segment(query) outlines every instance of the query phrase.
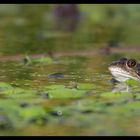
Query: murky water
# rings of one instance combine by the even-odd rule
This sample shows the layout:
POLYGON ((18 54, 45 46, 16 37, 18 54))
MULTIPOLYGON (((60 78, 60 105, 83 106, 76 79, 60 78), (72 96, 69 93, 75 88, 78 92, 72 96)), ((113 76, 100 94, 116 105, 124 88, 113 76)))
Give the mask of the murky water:
POLYGON ((56 64, 49 64, 51 65, 45 64, 41 64, 23 65, 20 61, 16 62, 17 61, 7 62, 2 62, 0 63, 1 67, 0 74, 0 80, 4 82, 7 82, 11 84, 14 84, 20 87, 24 88, 30 88, 37 89, 42 87, 42 86, 54 84, 65 84, 70 82, 71 81, 86 83, 93 83, 97 86, 102 86, 98 91, 99 93, 101 89, 102 91, 103 86, 108 86, 107 91, 110 85, 109 84, 110 75, 108 71, 108 64, 112 61, 108 59, 110 58, 108 57, 103 57, 99 56, 89 57, 80 56, 74 57, 76 56, 71 56, 69 57, 60 57, 59 59, 60 63, 56 64), (53 74, 51 73, 61 73, 65 76, 62 78, 49 78, 49 74, 53 74), (102 80, 104 77, 104 81, 102 80))
MULTIPOLYGON (((112 83, 110 82, 111 76, 108 70, 108 66, 111 62, 120 58, 121 57, 130 57, 140 60, 139 53, 131 52, 128 48, 127 53, 119 53, 108 55, 103 55, 99 54, 83 56, 62 56, 57 58, 57 60, 51 63, 35 63, 27 65, 23 64, 22 60, 18 61, 0 61, 0 135, 74 135, 140 135, 140 94, 139 86, 135 87, 135 91, 123 92, 118 91, 118 84, 114 90, 112 83), (111 92, 116 90, 116 93, 111 92), (134 99, 135 93, 137 94, 134 99)), ((102 16, 105 12, 97 13, 99 5, 92 8, 87 7, 87 9, 94 9, 93 12, 88 13, 92 20, 85 19, 86 23, 81 22, 77 31, 73 33, 63 33, 52 30, 53 23, 52 22, 51 12, 48 5, 26 5, 14 5, 13 9, 7 8, 2 5, 1 10, 0 37, 0 55, 22 54, 47 53, 60 51, 61 53, 70 50, 83 52, 81 51, 87 48, 93 49, 102 48, 98 43, 108 44, 112 39, 118 41, 115 43, 126 43, 130 46, 133 44, 139 44, 139 26, 133 18, 129 17, 129 22, 127 16, 122 20, 116 18, 116 22, 111 22, 113 18, 104 21, 107 17, 102 16)), ((98 10, 104 8, 109 9, 105 5, 98 10)))
MULTIPOLYGON (((132 95, 128 93, 121 94, 117 93, 112 95, 112 85, 110 82, 111 76, 108 70, 108 66, 112 61, 117 59, 124 55, 131 57, 135 54, 111 54, 113 55, 105 56, 98 55, 92 56, 80 56, 58 57, 59 63, 47 64, 38 64, 24 65, 19 61, 14 61, 0 62, 1 67, 0 72, 0 81, 7 83, 14 87, 15 87, 15 92, 17 88, 26 89, 22 94, 17 92, 17 93, 1 92, 0 115, 0 128, 1 130, 0 135, 139 135, 139 119, 140 115, 139 110, 140 105, 139 100, 133 101, 132 95), (68 85, 70 81, 75 82, 79 84, 87 84, 84 88, 89 90, 85 90, 86 96, 82 94, 75 89, 69 89, 69 91, 74 91, 69 94, 65 89, 61 88, 63 86, 68 85), (58 73, 63 74, 63 77, 57 78, 49 77, 49 75, 54 73, 58 73), (46 91, 46 93, 40 94, 46 86, 51 87, 57 85, 61 85, 57 87, 52 87, 52 89, 46 91), (49 99, 47 94, 57 88, 53 97, 49 99), (72 98, 71 94, 79 94, 78 98, 72 98), (31 93, 27 90, 34 90, 35 92, 31 93), (103 98, 99 96, 103 94, 103 98), (36 97, 32 96, 34 93, 36 97), (31 94, 31 97, 27 96, 31 94), (86 88, 90 85, 90 87, 86 88), (25 94, 26 96, 22 96, 25 94)), ((135 57, 140 59, 137 54, 135 57)))

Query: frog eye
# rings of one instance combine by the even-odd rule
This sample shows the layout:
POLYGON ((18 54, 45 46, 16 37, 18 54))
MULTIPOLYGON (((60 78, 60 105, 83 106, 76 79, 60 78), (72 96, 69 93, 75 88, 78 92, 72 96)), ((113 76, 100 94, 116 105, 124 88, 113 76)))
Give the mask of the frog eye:
POLYGON ((135 67, 137 63, 135 59, 129 59, 126 64, 127 64, 127 66, 131 68, 135 67))

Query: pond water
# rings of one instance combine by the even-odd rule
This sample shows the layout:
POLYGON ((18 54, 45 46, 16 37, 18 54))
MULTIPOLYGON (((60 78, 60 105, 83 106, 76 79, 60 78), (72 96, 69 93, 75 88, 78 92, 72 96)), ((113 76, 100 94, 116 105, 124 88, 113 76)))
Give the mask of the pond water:
POLYGON ((39 61, 36 63, 23 64, 22 61, 10 61, 0 62, 1 67, 0 72, 0 135, 139 135, 140 125, 139 116, 140 118, 140 113, 139 90, 136 90, 137 98, 135 101, 131 92, 117 93, 112 92, 113 85, 110 81, 111 75, 108 70, 108 65, 113 61, 123 56, 133 57, 140 60, 139 54, 122 53, 120 54, 113 54, 105 56, 100 55, 88 56, 63 56, 59 57, 51 63, 43 62, 39 61))
POLYGON ((112 77, 108 70, 108 65, 113 61, 117 60, 121 57, 137 58, 140 62, 139 47, 139 18, 137 6, 130 6, 130 11, 127 6, 121 7, 113 7, 115 14, 114 18, 107 15, 109 9, 113 12, 111 7, 107 5, 102 6, 96 5, 79 5, 82 14, 80 23, 77 29, 73 32, 66 32, 55 30, 51 7, 52 5, 17 5, 2 5, 0 8, 0 67, 0 135, 24 135, 50 136, 65 135, 72 135, 76 136, 87 135, 140 135, 140 92, 139 85, 129 85, 129 91, 126 92, 128 85, 122 84, 113 85, 110 81, 112 77), (119 50, 107 54, 96 53, 96 51, 101 49, 105 50, 106 48, 119 50), (28 55, 25 57, 18 57, 22 55, 28 55), (33 55, 40 56, 34 58, 33 55), (60 55, 53 56, 55 53, 60 55), (125 7, 126 12, 123 11, 125 7), (51 57, 45 56, 50 55, 51 57), (9 55, 14 55, 13 57, 9 55))

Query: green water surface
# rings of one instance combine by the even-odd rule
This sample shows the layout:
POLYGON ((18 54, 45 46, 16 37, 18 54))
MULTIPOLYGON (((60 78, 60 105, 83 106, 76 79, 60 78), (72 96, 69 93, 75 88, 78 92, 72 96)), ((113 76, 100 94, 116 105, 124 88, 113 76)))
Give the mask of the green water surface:
MULTIPOLYGON (((84 56, 59 57, 59 63, 53 63, 41 62, 25 65, 20 61, 12 61, 0 62, 1 67, 0 72, 0 135, 139 135, 139 123, 140 111, 139 92, 138 87, 135 87, 136 90, 133 92, 112 92, 113 86, 110 81, 111 76, 108 70, 108 66, 114 59, 118 59, 122 55, 127 55, 125 54, 115 54, 117 55, 103 56, 98 55, 90 57, 84 56), (49 78, 48 75, 53 73, 61 73, 65 76, 61 78, 49 78), (76 87, 71 86, 70 82, 76 83, 76 87), (133 97, 135 91, 136 96, 135 100, 133 97)), ((134 56, 130 54, 127 56, 134 56)))

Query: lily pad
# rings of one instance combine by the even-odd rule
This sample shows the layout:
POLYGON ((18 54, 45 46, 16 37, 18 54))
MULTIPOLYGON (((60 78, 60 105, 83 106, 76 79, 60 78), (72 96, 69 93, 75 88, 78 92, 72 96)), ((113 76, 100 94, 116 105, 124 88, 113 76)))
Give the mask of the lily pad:
POLYGON ((132 97, 132 94, 127 92, 122 93, 120 92, 116 93, 118 92, 115 93, 111 92, 104 92, 106 93, 102 93, 101 96, 102 97, 111 98, 115 98, 122 97, 120 98, 125 97, 132 97))
POLYGON ((135 86, 139 84, 139 81, 132 79, 128 79, 126 82, 126 84, 131 86, 135 86))
POLYGON ((30 58, 29 56, 25 56, 25 58, 23 58, 22 62, 24 62, 22 63, 26 65, 31 64, 33 64, 36 63, 34 64, 39 63, 45 63, 50 64, 54 63, 54 61, 51 57, 47 57, 35 58, 30 58))
POLYGON ((67 88, 63 85, 52 85, 45 87, 45 91, 43 92, 47 92, 49 94, 49 98, 78 98, 82 97, 86 95, 87 91, 90 91, 88 90, 92 88, 91 84, 90 86, 87 84, 88 85, 84 84, 79 84, 79 87, 77 88, 72 88, 74 89, 68 88, 67 88))
POLYGON ((90 83, 82 83, 78 84, 78 89, 83 90, 91 90, 96 87, 94 86, 96 85, 94 85, 90 83))
POLYGON ((0 113, 5 114, 5 117, 8 117, 10 122, 16 127, 22 127, 31 121, 31 122, 38 123, 42 123, 42 122, 46 116, 46 109, 44 109, 44 108, 40 106, 36 106, 32 105, 27 107, 21 107, 18 101, 14 100, 13 101, 9 99, 4 99, 6 100, 1 100, 0 105, 0 111, 1 109, 0 113))
POLYGON ((52 64, 54 62, 52 58, 48 57, 42 57, 40 58, 33 58, 32 61, 34 63, 43 63, 52 64))
POLYGON ((8 89, 4 91, 1 92, 1 94, 2 94, 9 98, 16 98, 14 99, 18 98, 22 98, 20 99, 27 98, 33 98, 37 96, 37 95, 36 91, 31 90, 27 90, 19 88, 11 88, 13 89, 8 89))
POLYGON ((35 119, 39 119, 43 117, 45 118, 46 117, 46 113, 44 109, 41 107, 40 107, 34 106, 36 107, 31 107, 25 108, 19 111, 19 115, 22 119, 26 120, 35 119))
POLYGON ((0 91, 8 90, 9 89, 13 89, 13 88, 10 84, 2 82, 0 82, 0 91))
POLYGON ((86 93, 86 91, 84 90, 70 89, 62 88, 64 89, 58 89, 50 90, 48 91, 49 95, 49 98, 79 98, 85 95, 86 93))

